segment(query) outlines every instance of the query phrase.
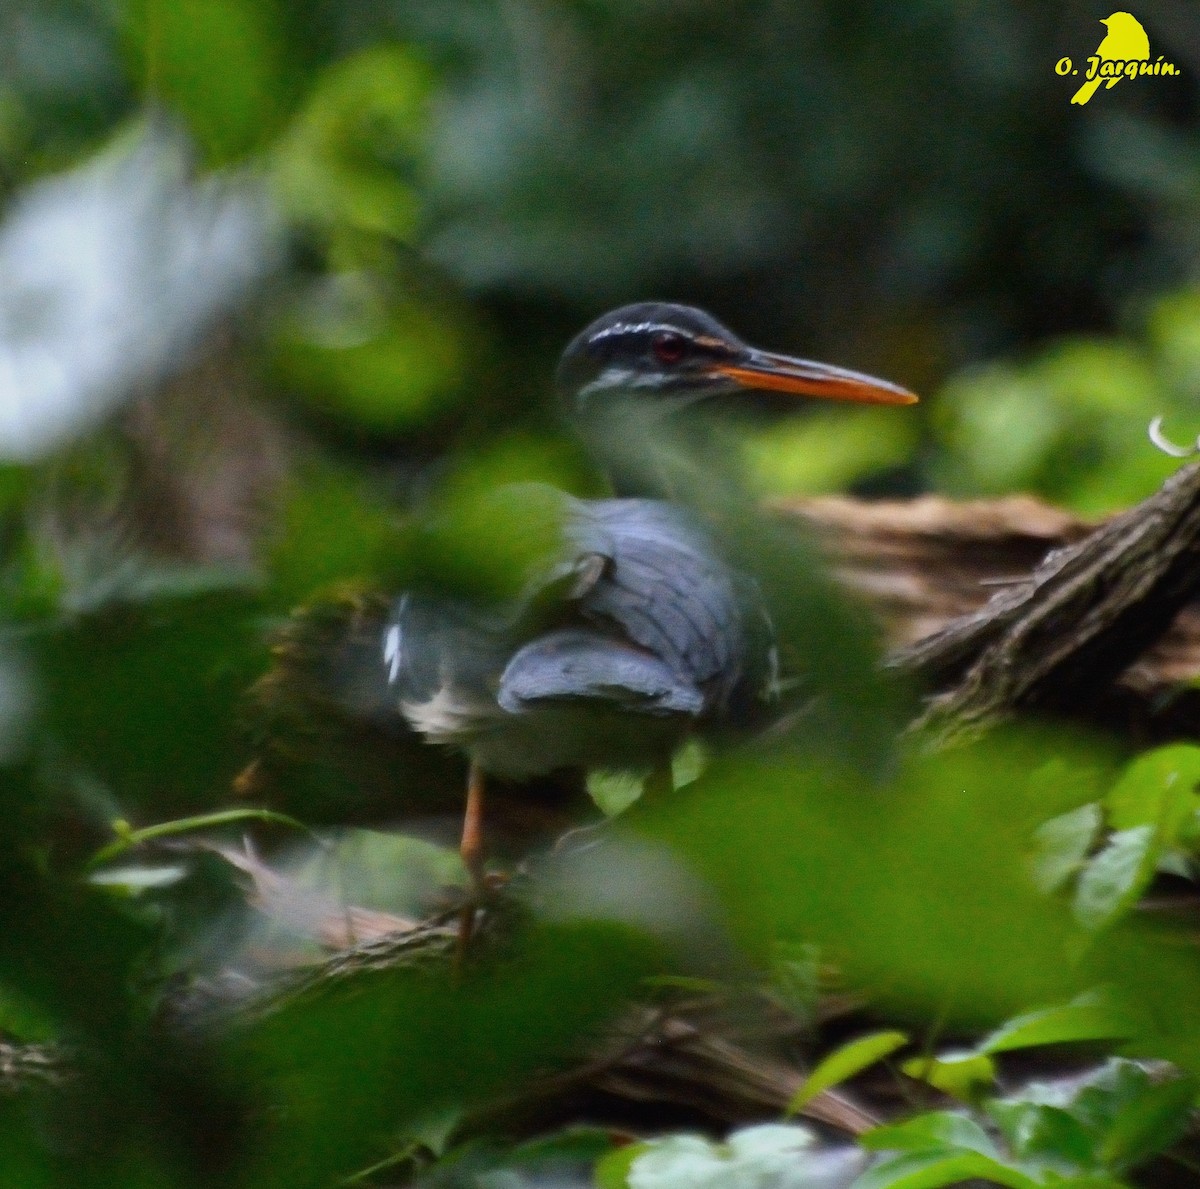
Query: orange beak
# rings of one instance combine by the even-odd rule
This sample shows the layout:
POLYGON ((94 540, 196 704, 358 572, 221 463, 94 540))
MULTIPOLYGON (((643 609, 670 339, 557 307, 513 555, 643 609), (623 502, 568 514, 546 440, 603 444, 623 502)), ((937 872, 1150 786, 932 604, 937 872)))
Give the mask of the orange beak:
POLYGON ((768 390, 826 399, 874 404, 909 405, 917 402, 919 398, 908 390, 879 378, 826 364, 752 349, 735 363, 720 363, 711 368, 711 374, 727 377, 747 389, 768 390))

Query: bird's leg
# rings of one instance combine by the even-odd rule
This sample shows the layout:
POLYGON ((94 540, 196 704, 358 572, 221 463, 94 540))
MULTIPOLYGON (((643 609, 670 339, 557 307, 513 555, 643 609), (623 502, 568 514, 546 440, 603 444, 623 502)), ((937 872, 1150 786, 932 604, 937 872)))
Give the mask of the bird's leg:
POLYGON ((468 774, 467 797, 460 846, 460 855, 470 881, 469 897, 460 914, 458 949, 460 961, 465 952, 473 933, 477 908, 485 893, 484 866, 483 807, 484 773, 478 765, 471 763, 468 774))

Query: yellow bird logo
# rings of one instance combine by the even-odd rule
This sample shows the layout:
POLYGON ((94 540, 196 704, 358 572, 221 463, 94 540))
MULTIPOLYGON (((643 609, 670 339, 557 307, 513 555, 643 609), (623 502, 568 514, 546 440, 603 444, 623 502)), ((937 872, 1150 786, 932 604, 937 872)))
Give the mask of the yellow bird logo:
POLYGON ((1128 12, 1118 11, 1100 21, 1108 30, 1094 54, 1088 57, 1087 79, 1070 99, 1072 104, 1085 105, 1103 84, 1110 89, 1123 77, 1135 77, 1138 67, 1126 67, 1126 63, 1148 62, 1150 55, 1148 36, 1139 21, 1128 12))

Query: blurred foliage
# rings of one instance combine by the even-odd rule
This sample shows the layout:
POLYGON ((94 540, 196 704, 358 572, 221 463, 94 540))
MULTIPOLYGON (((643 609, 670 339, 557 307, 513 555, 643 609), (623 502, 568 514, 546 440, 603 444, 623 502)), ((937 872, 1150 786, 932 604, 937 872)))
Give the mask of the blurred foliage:
POLYGON ((947 385, 937 411, 935 432, 946 448, 937 470, 949 490, 961 493, 996 493, 1017 489, 1034 491, 1091 516, 1125 508, 1159 485, 1178 464, 1145 444, 1145 430, 1155 416, 1165 416, 1167 426, 1180 426, 1186 439, 1194 419, 1200 306, 1193 291, 1185 288, 1153 303, 1140 337, 1073 338, 1056 342, 1022 364, 999 363, 967 371, 947 385))
POLYGON ((652 948, 613 926, 577 923, 570 926, 544 926, 527 935, 497 969, 480 972, 468 988, 454 989, 449 971, 367 973, 340 987, 297 1000, 234 1043, 243 1050, 238 1063, 273 1091, 276 1116, 263 1140, 254 1184, 282 1186, 321 1185, 378 1157, 382 1136, 413 1138, 449 1111, 453 1115, 500 1095, 561 1054, 573 1039, 602 1023, 637 986, 638 978, 654 969, 652 948))
POLYGON ((999 1142, 975 1121, 960 1113, 932 1112, 868 1133, 863 1142, 872 1149, 898 1153, 878 1163, 858 1183, 859 1189, 951 1184, 971 1176, 1020 1189, 1050 1184, 1079 1187, 1121 1184, 1128 1168, 1149 1153, 1167 1146, 1182 1133, 1196 1094, 1195 1079, 1173 1077, 1157 1082, 1135 1063, 1115 1059, 1084 1079, 1057 1087, 1033 1083, 1019 1092, 985 1102, 985 1117, 1000 1131, 999 1142))
MULTIPOLYGON (((26 1186, 521 1185, 685 1186, 937 1186, 976 1176, 1016 1185, 1125 1185, 1177 1141, 1197 1100, 1199 963, 1190 921, 1145 903, 1148 889, 1194 886, 1200 854, 1200 751, 1187 746, 1131 756, 1108 741, 1023 732, 932 757, 894 743, 910 698, 876 673, 877 640, 792 534, 754 514, 750 490, 992 493, 1027 489, 1097 515, 1149 494, 1176 465, 1145 441, 1154 415, 1181 441, 1195 437, 1200 363, 1197 29, 1181 6, 1150 0, 1137 13, 1181 77, 1133 81, 1076 111, 1053 61, 1096 44, 1100 11, 989 0, 966 3, 450 0, 291 4, 279 0, 16 0, 0 9, 0 773, 0 1023, 4 1042, 64 1045, 76 1068, 69 1085, 0 1096, 0 1183, 26 1186), (604 844, 564 859, 528 897, 503 951, 466 970, 364 971, 234 1027, 175 1027, 181 990, 314 955, 312 921, 258 922, 229 854, 268 793, 306 828, 459 812, 463 764, 406 737, 373 692, 381 599, 414 581, 478 600, 511 594, 555 532, 554 501, 512 482, 602 491, 595 464, 664 472, 764 589, 789 671, 805 675, 784 726, 767 742, 680 758, 674 796, 641 805, 631 783, 595 778, 595 798, 619 818, 604 844), (759 981, 814 1029, 811 1093, 886 1064, 909 1088, 946 1095, 952 1109, 916 1110, 854 1144, 830 1145, 782 1119, 718 1138, 680 1133, 622 1145, 607 1129, 566 1130, 523 1145, 480 1122, 585 1048, 628 1003, 700 975, 709 986, 759 981), (745 423, 708 443, 638 424, 583 446, 564 437, 547 394, 565 338, 610 304, 661 296, 704 304, 754 341, 871 369, 923 392, 914 417, 851 408, 745 423), (866 1036, 831 1038, 813 1025, 828 968, 868 1005, 866 1036), (1012 1084, 1005 1063, 1030 1049, 1086 1055, 1082 1077, 1012 1084), (151 432, 160 402, 212 449, 185 467, 151 432), (244 473, 262 477, 269 498, 233 500, 244 473), (273 485, 269 441, 289 459, 273 485), (287 679, 263 684, 272 650, 287 679)), ((456 855, 430 840, 349 829, 324 832, 288 873, 298 903, 416 913, 461 873, 456 855)), ((274 860, 305 836, 279 820, 260 833, 274 860)))
POLYGON ((847 1080, 908 1043, 907 1034, 897 1031, 884 1031, 857 1038, 831 1053, 817 1065, 788 1105, 788 1114, 794 1114, 822 1091, 847 1080))

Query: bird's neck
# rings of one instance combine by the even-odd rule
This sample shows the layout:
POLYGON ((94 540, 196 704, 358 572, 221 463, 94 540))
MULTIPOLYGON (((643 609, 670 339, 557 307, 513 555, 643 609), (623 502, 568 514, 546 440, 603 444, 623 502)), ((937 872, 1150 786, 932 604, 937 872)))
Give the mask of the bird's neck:
POLYGON ((728 443, 699 417, 683 413, 672 415, 656 410, 648 410, 631 400, 628 407, 612 408, 590 416, 577 427, 590 457, 606 475, 614 495, 623 498, 651 498, 692 504, 696 492, 730 483, 733 472, 728 443))

